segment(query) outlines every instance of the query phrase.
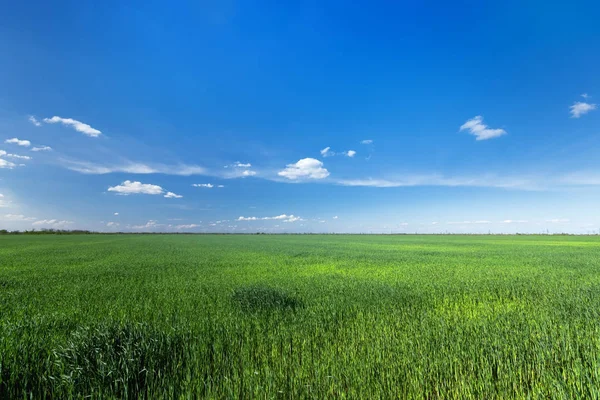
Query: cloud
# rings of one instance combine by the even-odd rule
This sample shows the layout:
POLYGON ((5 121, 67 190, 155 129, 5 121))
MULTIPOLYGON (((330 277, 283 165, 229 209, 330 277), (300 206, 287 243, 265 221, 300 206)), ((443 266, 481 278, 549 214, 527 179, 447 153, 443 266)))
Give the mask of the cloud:
POLYGON ((3 219, 7 221, 34 221, 38 218, 31 217, 27 217, 23 215, 7 214, 5 215, 4 215, 3 219))
POLYGON ((13 138, 5 140, 5 143, 12 144, 17 144, 17 145, 25 147, 29 147, 31 144, 32 143, 28 140, 21 140, 17 138, 13 138))
POLYGON ((293 215, 289 215, 283 214, 278 216, 270 217, 245 217, 241 216, 236 220, 239 221, 248 221, 269 220, 281 220, 284 222, 292 222, 301 221, 303 220, 299 217, 293 215))
POLYGON ((320 149, 320 154, 324 157, 326 157, 335 155, 335 153, 330 151, 331 148, 329 147, 327 147, 321 150, 320 149))
POLYGON ((201 226, 197 224, 183 224, 181 225, 177 225, 176 224, 175 229, 181 230, 182 229, 191 229, 196 228, 201 226))
POLYGON ((483 124, 483 116, 477 116, 465 122, 460 128, 460 131, 467 130, 473 135, 476 136, 476 140, 485 140, 501 136, 507 133, 504 129, 491 129, 487 127, 487 125, 483 124))
POLYGON ((28 120, 34 125, 37 127, 40 127, 42 124, 33 116, 29 116, 28 120))
POLYGON ((32 158, 28 156, 24 156, 20 155, 12 154, 7 153, 1 150, 0 151, 0 157, 3 156, 18 159, 27 160, 31 160, 32 158))
POLYGON ((223 188, 226 186, 224 185, 217 185, 218 188, 223 188))
POLYGON ((118 227, 120 224, 117 222, 109 222, 105 225, 107 225, 107 227, 118 227))
POLYGON ((237 178, 241 178, 253 176, 257 175, 257 172, 249 169, 253 165, 250 163, 243 163, 236 161, 235 163, 228 165, 224 166, 224 168, 230 168, 230 170, 224 174, 220 174, 218 173, 214 175, 228 179, 237 178))
POLYGON ((135 225, 130 227, 133 229, 145 229, 154 228, 162 225, 163 224, 158 224, 156 220, 149 220, 146 224, 142 225, 135 225))
POLYGON ((517 223, 526 223, 530 221, 526 220, 511 220, 510 219, 502 221, 502 223, 510 224, 517 223))
POLYGON ((348 151, 344 153, 347 156, 351 158, 355 156, 356 155, 356 151, 352 150, 348 150, 348 151))
POLYGON ((116 212, 115 211, 114 216, 118 216, 119 214, 120 213, 116 212))
POLYGON ((571 117, 574 118, 578 118, 583 115, 584 115, 597 108, 597 105, 584 102, 575 102, 570 108, 571 117))
POLYGON ((163 196, 166 198, 181 198, 184 196, 176 194, 172 192, 168 192, 163 196))
POLYGON ((390 187, 440 186, 461 187, 490 187, 511 189, 534 190, 541 188, 540 183, 524 177, 512 178, 514 177, 498 177, 491 175, 486 175, 479 177, 446 177, 435 174, 430 175, 422 175, 408 176, 392 179, 343 179, 335 181, 336 184, 344 186, 354 186, 377 187, 383 188, 390 187))
POLYGON ((49 226, 53 228, 62 228, 73 223, 72 221, 62 220, 51 219, 49 220, 39 220, 32 223, 33 226, 49 226))
POLYGON ((561 218, 554 218, 556 219, 552 219, 546 220, 546 222, 555 223, 567 223, 571 221, 569 219, 561 218))
POLYGON ((181 176, 202 175, 206 174, 206 170, 202 167, 194 165, 165 165, 159 164, 151 166, 141 163, 129 162, 119 165, 101 165, 83 161, 76 161, 61 159, 67 169, 85 174, 99 175, 113 173, 153 174, 177 175, 181 176))
POLYGON ((52 148, 48 146, 41 146, 37 147, 34 147, 30 150, 35 152, 44 151, 52 151, 52 148))
POLYGON ((240 168, 250 168, 252 166, 251 163, 242 163, 238 161, 236 161, 233 165, 233 167, 240 168))
POLYGON ((359 143, 366 145, 373 144, 373 140, 369 139, 365 139, 367 140, 363 140, 359 143))
POLYGON ((16 167, 17 167, 17 165, 4 159, 0 158, 0 169, 12 169, 16 167))
POLYGON ((193 187, 212 188, 215 186, 213 184, 209 183, 205 184, 192 184, 193 187))
POLYGON ((304 158, 293 164, 288 164, 286 168, 278 173, 278 175, 291 180, 302 179, 323 179, 329 176, 329 171, 323 167, 323 163, 321 161, 311 158, 304 158))
POLYGON ((144 184, 140 182, 136 181, 132 181, 126 180, 121 184, 113 187, 109 187, 107 191, 115 192, 121 195, 140 194, 158 195, 163 194, 164 190, 161 186, 150 184, 144 184))
POLYGON ((338 216, 334 216, 333 219, 338 219, 339 217, 338 216))
POLYGON ((249 170, 245 170, 240 174, 245 177, 250 176, 255 176, 257 173, 255 171, 249 170))
POLYGON ((586 93, 582 93, 584 94, 581 94, 581 98, 582 97, 585 99, 587 99, 591 97, 591 96, 586 93))
POLYGON ((455 225, 474 224, 490 224, 491 222, 492 221, 484 220, 479 220, 475 221, 469 221, 451 222, 447 222, 447 224, 451 225, 455 225))
POLYGON ((86 135, 90 137, 97 137, 101 135, 101 131, 93 128, 89 125, 79 121, 69 118, 63 118, 58 116, 54 116, 51 118, 44 118, 44 122, 49 124, 60 123, 64 125, 73 127, 77 131, 86 135))

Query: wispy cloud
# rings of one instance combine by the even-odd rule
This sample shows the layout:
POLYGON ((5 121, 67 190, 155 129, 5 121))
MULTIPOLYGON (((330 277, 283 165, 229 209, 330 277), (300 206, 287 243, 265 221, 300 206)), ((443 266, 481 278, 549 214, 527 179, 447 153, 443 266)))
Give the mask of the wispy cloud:
POLYGON ((73 224, 73 221, 64 220, 50 219, 45 219, 43 220, 39 220, 32 223, 33 226, 36 226, 49 227, 58 229, 63 228, 69 225, 73 224))
POLYGON ((229 170, 223 174, 222 173, 210 174, 214 176, 219 176, 223 178, 229 179, 236 178, 243 178, 247 177, 256 176, 257 172, 253 170, 249 169, 253 165, 250 163, 243 163, 237 160, 234 164, 227 165, 223 167, 229 170))
POLYGON ((574 104, 570 106, 570 111, 572 119, 573 118, 578 118, 596 109, 598 105, 584 102, 575 102, 574 104))
POLYGON ((199 166, 182 164, 178 165, 149 165, 141 163, 127 162, 123 164, 103 165, 89 162, 61 159, 61 161, 67 169, 86 174, 99 174, 122 173, 145 174, 160 174, 185 176, 198 175, 205 175, 207 172, 205 168, 199 166))
POLYGON ((432 175, 422 175, 408 176, 390 179, 342 179, 335 181, 336 184, 344 186, 355 186, 378 187, 382 188, 397 187, 431 186, 470 187, 483 187, 510 188, 528 190, 537 190, 542 188, 539 183, 534 180, 526 178, 497 177, 492 175, 477 177, 446 177, 434 174, 432 175))
POLYGON ((319 151, 322 157, 330 157, 338 155, 341 155, 349 157, 353 157, 355 156, 357 152, 353 150, 351 150, 340 152, 335 152, 331 150, 331 147, 327 147, 319 151))
POLYGON ((19 214, 7 214, 3 216, 3 220, 8 221, 34 221, 38 218, 32 217, 26 217, 25 215, 19 214))
POLYGON ((328 170, 323 167, 323 163, 321 161, 311 158, 304 158, 293 164, 288 164, 284 170, 278 172, 278 175, 291 180, 308 179, 323 179, 329 176, 328 170))
POLYGON ((326 157, 335 155, 335 153, 331 151, 331 148, 329 147, 327 147, 321 150, 320 151, 321 156, 326 157))
POLYGON ((175 229, 180 230, 182 230, 191 229, 196 228, 201 226, 197 224, 180 224, 182 225, 178 225, 174 226, 175 229))
POLYGON ((363 140, 359 143, 366 145, 373 144, 373 140, 369 139, 365 139, 367 140, 363 140))
POLYGON ((24 156, 20 155, 7 153, 6 151, 2 150, 0 150, 0 157, 7 157, 16 159, 27 160, 31 160, 32 158, 28 156, 24 156))
POLYGON ((90 137, 97 137, 101 135, 101 131, 91 127, 91 126, 82 122, 69 118, 63 118, 58 116, 54 116, 51 118, 44 118, 43 122, 50 124, 60 123, 66 126, 69 126, 81 133, 90 137))
POLYGON ((553 218, 555 219, 550 219, 546 220, 546 222, 553 223, 566 223, 570 222, 570 220, 565 218, 553 218))
POLYGON ((302 219, 298 216, 282 214, 282 215, 275 216, 271 217, 247 217, 241 216, 236 220, 239 221, 249 221, 270 220, 280 220, 284 222, 291 222, 302 221, 302 219))
POLYGON ((29 116, 28 120, 34 125, 34 126, 39 127, 42 125, 34 116, 29 116))
POLYGON ((34 147, 30 150, 35 152, 44 151, 52 151, 52 148, 49 146, 37 146, 39 147, 34 147))
POLYGON ((510 219, 502 221, 502 223, 509 224, 513 224, 518 223, 516 224, 523 223, 527 223, 530 221, 526 220, 513 220, 510 219))
POLYGON ((184 196, 176 194, 172 192, 168 192, 163 196, 166 198, 181 198, 184 196))
POLYGON ((21 140, 17 138, 13 138, 5 140, 5 143, 10 144, 16 144, 19 146, 28 147, 32 144, 31 143, 29 140, 21 140))
POLYGON ((485 140, 490 139, 504 135, 507 133, 504 129, 492 129, 483 123, 483 116, 477 116, 465 122, 460 128, 460 131, 468 130, 470 134, 476 136, 476 140, 485 140))
POLYGON ((213 184, 209 183, 205 184, 192 184, 193 187, 210 188, 213 188, 214 186, 213 184))

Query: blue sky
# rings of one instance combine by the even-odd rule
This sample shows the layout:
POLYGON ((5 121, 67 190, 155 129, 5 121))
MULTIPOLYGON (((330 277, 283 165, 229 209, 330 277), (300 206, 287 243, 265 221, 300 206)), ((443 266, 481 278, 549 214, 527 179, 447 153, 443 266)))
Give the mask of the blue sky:
POLYGON ((167 4, 163 2, 14 2, 4 5, 0 25, 0 229, 76 228, 109 231, 230 232, 482 232, 559 232, 588 233, 600 230, 600 114, 595 105, 600 102, 600 5, 593 2, 362 2, 313 1, 292 3, 225 0, 167 4))

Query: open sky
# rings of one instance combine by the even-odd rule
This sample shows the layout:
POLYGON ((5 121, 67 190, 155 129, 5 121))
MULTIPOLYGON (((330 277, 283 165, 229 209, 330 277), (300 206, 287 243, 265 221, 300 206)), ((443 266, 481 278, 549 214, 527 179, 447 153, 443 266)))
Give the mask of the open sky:
POLYGON ((0 229, 54 228, 117 231, 234 232, 413 232, 591 233, 600 231, 600 73, 600 3, 589 1, 418 2, 266 1, 224 0, 170 2, 146 1, 60 1, 7 1, 0 12, 0 229))

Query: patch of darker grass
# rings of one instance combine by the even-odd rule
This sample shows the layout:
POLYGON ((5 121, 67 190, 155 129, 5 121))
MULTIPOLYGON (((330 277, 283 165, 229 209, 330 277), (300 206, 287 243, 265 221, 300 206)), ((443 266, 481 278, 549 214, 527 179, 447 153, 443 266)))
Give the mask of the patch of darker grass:
POLYGON ((232 295, 232 299, 235 305, 237 305, 241 311, 248 313, 259 312, 270 312, 284 310, 294 310, 305 307, 301 298, 282 290, 265 286, 248 286, 246 287, 240 287, 235 289, 232 295))

